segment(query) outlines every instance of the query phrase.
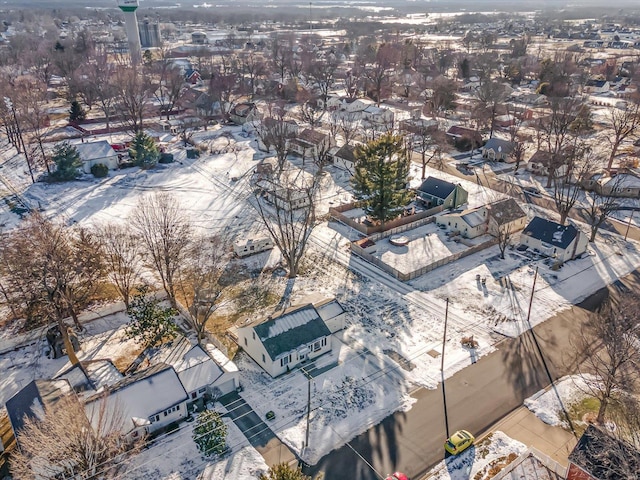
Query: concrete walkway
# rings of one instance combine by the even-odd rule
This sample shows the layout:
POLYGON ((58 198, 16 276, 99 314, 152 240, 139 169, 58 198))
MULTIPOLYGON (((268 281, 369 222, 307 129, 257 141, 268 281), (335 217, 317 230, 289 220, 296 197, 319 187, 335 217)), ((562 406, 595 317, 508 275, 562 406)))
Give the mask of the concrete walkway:
POLYGON ((533 413, 523 406, 518 408, 491 427, 490 431, 501 431, 510 437, 523 443, 528 447, 533 447, 550 457, 564 467, 568 467, 568 456, 577 443, 577 439, 569 432, 559 427, 548 425, 534 415, 533 413))

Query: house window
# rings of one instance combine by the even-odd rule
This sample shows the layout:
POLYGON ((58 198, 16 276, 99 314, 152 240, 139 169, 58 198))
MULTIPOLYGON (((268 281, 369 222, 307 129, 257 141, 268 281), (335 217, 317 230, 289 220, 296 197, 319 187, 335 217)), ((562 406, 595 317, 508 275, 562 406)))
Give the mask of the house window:
POLYGON ((244 341, 246 347, 248 344, 247 338, 245 336, 244 341))
POLYGON ((322 340, 322 345, 325 346, 326 346, 327 342, 327 340, 328 339, 324 338, 322 340))
POLYGON ((265 363, 266 363, 265 355, 263 353, 262 355, 262 362, 265 363))
POLYGON ((168 413, 166 410, 164 413, 163 411, 165 418, 168 414, 168 413))
POLYGON ((254 341, 255 339, 255 332, 252 332, 252 337, 254 341))
POLYGON ((198 393, 205 393, 206 389, 206 387, 204 388, 202 388, 198 390, 198 393))
POLYGON ((155 418, 156 422, 160 420, 160 416, 159 414, 155 416, 155 418))
POLYGON ((320 342, 318 341, 313 344, 313 351, 317 351, 320 350, 321 346, 320 347, 320 342))
POLYGON ((191 394, 191 398, 194 399, 197 397, 197 392, 192 392, 191 394))
POLYGON ((177 405, 175 408, 176 411, 179 411, 180 409, 180 405, 177 405))
POLYGON ((288 356, 286 357, 281 358, 281 366, 285 366, 288 365, 289 361, 289 357, 288 356))

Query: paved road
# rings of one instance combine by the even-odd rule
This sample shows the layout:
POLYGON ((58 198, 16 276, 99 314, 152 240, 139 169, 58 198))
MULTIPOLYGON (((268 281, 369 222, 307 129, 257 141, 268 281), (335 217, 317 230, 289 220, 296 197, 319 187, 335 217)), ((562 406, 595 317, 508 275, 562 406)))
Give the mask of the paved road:
MULTIPOLYGON (((576 361, 570 339, 583 325, 590 309, 596 308, 609 293, 609 289, 603 289, 590 297, 581 305, 559 314, 516 339, 506 339, 498 345, 498 350, 461 371, 445 382, 450 431, 463 428, 479 434, 522 404, 525 398, 550 384, 550 377, 554 380, 575 370, 576 361), (549 375, 534 343, 537 338, 549 371, 549 375)), ((404 471, 412 478, 418 478, 444 457, 442 444, 446 437, 444 423, 442 386, 435 390, 418 390, 414 396, 417 401, 411 410, 394 414, 341 448, 326 456, 306 473, 325 472, 325 480, 373 480, 396 470, 404 471), (371 463, 375 471, 366 462, 371 463)), ((628 285, 633 283, 637 290, 639 274, 635 272, 623 281, 628 285)))

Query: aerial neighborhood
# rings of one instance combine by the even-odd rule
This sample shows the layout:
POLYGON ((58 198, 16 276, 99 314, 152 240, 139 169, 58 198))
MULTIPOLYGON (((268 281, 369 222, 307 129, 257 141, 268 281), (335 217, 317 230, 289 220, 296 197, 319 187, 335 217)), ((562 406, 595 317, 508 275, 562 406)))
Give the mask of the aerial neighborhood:
POLYGON ((72 0, 20 2, 8 0, 0 6, 0 468, 0 479, 419 480, 547 479, 552 480, 631 480, 640 478, 640 97, 640 6, 632 3, 569 5, 561 0, 510 7, 499 2, 317 2, 301 5, 275 0, 266 7, 247 1, 187 5, 160 0, 102 0, 85 7, 72 0))

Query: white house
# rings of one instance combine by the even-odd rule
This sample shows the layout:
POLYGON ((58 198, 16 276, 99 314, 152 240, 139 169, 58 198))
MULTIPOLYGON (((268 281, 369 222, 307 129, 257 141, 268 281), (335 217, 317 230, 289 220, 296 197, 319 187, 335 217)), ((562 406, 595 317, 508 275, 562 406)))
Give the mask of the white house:
POLYGON ((319 152, 320 153, 326 153, 332 145, 331 136, 317 130, 305 129, 304 130, 288 141, 288 147, 291 152, 303 157, 316 159, 319 152))
POLYGON ((241 239, 234 243, 234 251, 235 255, 241 258, 262 252, 268 250, 273 249, 275 245, 271 237, 267 236, 263 236, 261 237, 253 237, 241 239))
POLYGON ((203 347, 192 344, 186 337, 181 336, 153 351, 148 360, 152 364, 164 364, 172 366, 189 397, 189 402, 193 402, 206 394, 215 398, 233 391, 239 386, 238 370, 232 362, 224 357, 223 364, 218 364, 217 358, 210 353, 217 350, 214 346, 208 344, 203 347), (234 368, 229 369, 232 364, 234 368))
POLYGON ((525 228, 527 220, 527 216, 514 198, 508 198, 491 203, 487 206, 488 212, 488 233, 496 237, 500 234, 510 235, 525 228))
MULTIPOLYGON (((236 332, 239 346, 245 350, 254 360, 261 367, 273 377, 280 375, 297 366, 332 350, 331 331, 312 303, 300 306, 293 307, 277 316, 268 318, 253 325, 238 328, 236 332)), ((325 313, 328 318, 330 312, 327 310, 325 313)))
POLYGON ((85 173, 91 173, 91 166, 98 164, 103 164, 111 170, 114 170, 118 168, 118 155, 111 146, 108 141, 104 140, 101 141, 75 144, 75 146, 83 163, 82 168, 85 173))
POLYGON ((542 254, 556 259, 562 263, 573 259, 584 253, 587 249, 588 239, 586 235, 572 225, 561 225, 555 222, 535 216, 521 233, 520 238, 520 244, 525 245, 532 249, 536 250, 542 254))
POLYGON ((566 162, 559 162, 554 160, 550 152, 539 150, 534 153, 534 154, 529 160, 527 164, 526 169, 537 175, 545 176, 549 175, 549 170, 553 165, 555 168, 554 176, 561 177, 566 175, 568 167, 566 162))
POLYGON ((474 208, 461 211, 455 211, 444 214, 436 218, 437 225, 445 227, 448 231, 457 232, 464 238, 474 238, 487 232, 487 208, 484 206, 474 208))
POLYGON ((134 373, 106 390, 91 397, 85 402, 85 411, 90 422, 95 426, 99 421, 101 412, 118 413, 124 418, 123 433, 136 437, 155 432, 173 422, 179 421, 187 416, 187 402, 189 398, 186 391, 173 367, 160 363, 144 370, 134 373))
POLYGON ((343 169, 351 173, 354 171, 354 166, 356 162, 355 152, 357 147, 356 145, 347 145, 345 144, 334 152, 332 155, 333 162, 336 167, 343 169))

